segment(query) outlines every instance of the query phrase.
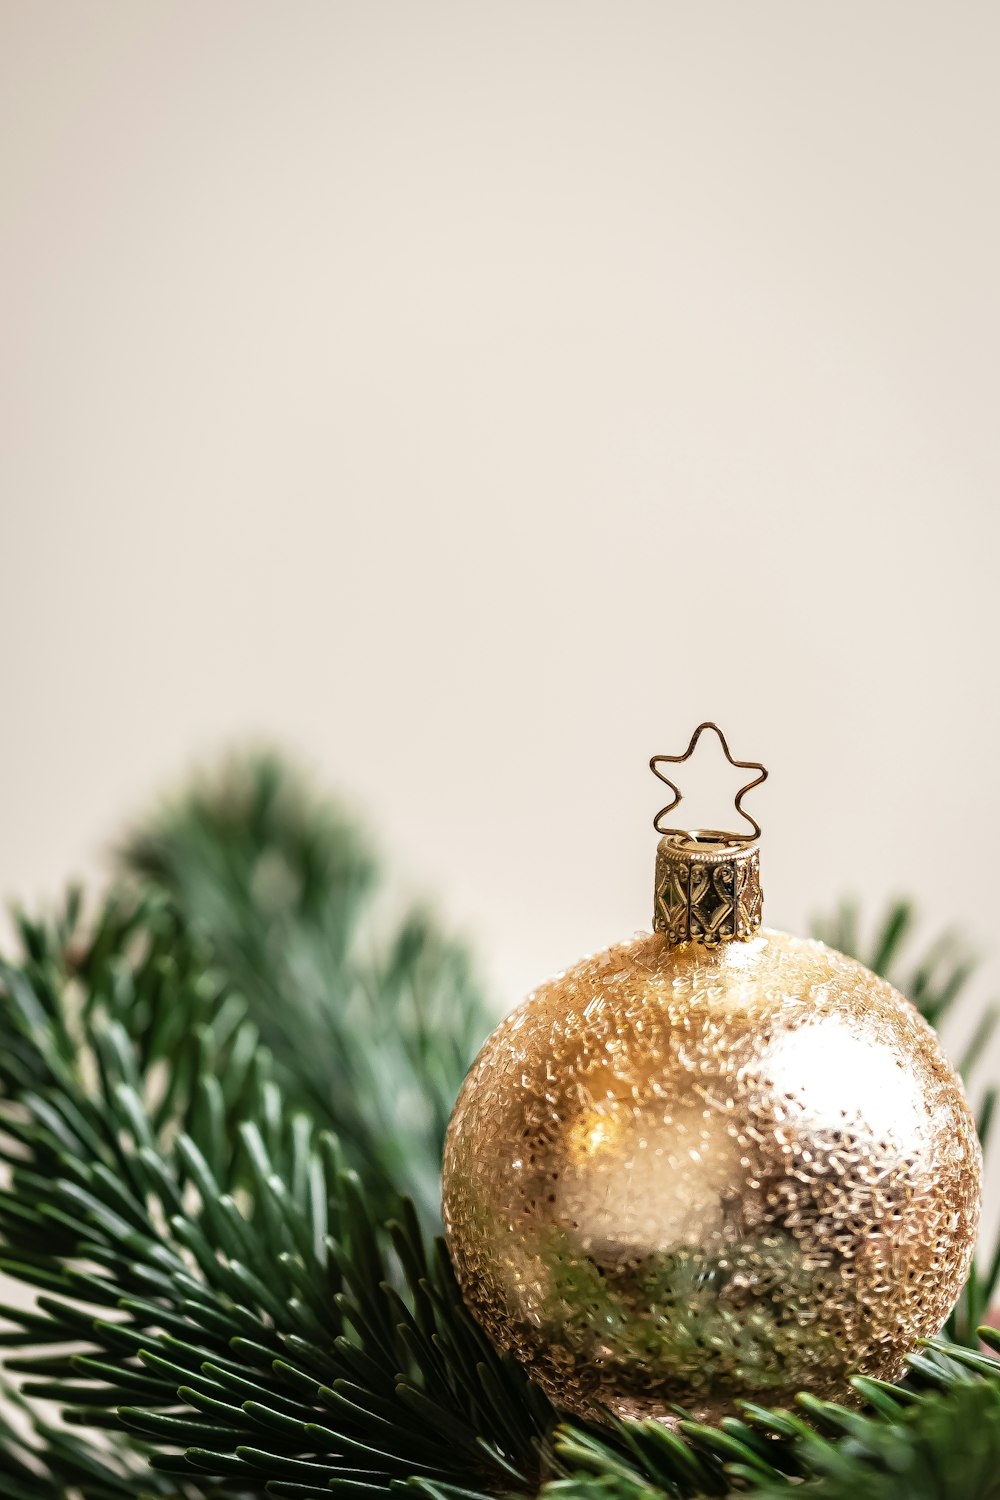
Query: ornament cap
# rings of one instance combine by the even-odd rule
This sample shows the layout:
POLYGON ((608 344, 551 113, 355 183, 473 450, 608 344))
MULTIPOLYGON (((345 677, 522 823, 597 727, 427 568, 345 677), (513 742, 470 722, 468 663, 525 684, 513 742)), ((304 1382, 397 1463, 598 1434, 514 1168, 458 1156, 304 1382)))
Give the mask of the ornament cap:
POLYGON ((761 832, 759 823, 741 806, 744 796, 763 782, 769 773, 762 763, 735 760, 720 727, 710 720, 697 725, 683 754, 653 756, 649 767, 671 790, 674 798, 657 813, 653 826, 662 834, 656 856, 653 930, 664 933, 672 947, 695 940, 708 948, 728 941, 749 939, 760 929, 762 904, 757 840, 761 832), (714 731, 731 766, 760 773, 736 792, 735 810, 751 826, 751 834, 716 830, 669 829, 662 820, 680 804, 683 795, 676 784, 660 767, 665 764, 676 765, 689 760, 704 730, 714 731))
POLYGON ((694 941, 710 948, 734 940, 749 940, 761 926, 762 892, 760 881, 759 847, 756 842, 718 831, 669 831, 658 841, 654 888, 654 930, 663 933, 671 947, 694 941))

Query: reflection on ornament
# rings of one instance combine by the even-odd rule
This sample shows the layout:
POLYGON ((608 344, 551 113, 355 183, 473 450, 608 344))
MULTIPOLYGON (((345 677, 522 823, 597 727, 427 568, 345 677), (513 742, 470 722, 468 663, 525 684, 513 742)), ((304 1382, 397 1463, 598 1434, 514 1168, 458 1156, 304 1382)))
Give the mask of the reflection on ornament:
POLYGON ((571 1133, 569 1144, 569 1153, 571 1157, 582 1158, 591 1158, 614 1145, 621 1133, 621 1123, 608 1115, 595 1112, 592 1116, 582 1116, 571 1133))
POLYGON ((570 1143, 582 1123, 587 1141, 597 1133, 602 1148, 582 1156, 571 1149, 559 1183, 558 1210, 562 1219, 577 1229, 582 1247, 588 1251, 699 1239, 722 1227, 721 1199, 735 1169, 736 1151, 720 1117, 706 1118, 702 1108, 678 1108, 663 1104, 661 1114, 632 1107, 612 1125, 609 1119, 584 1118, 569 1130, 570 1143), (662 1193, 663 1172, 671 1170, 671 1193, 662 1193))
POLYGON ((836 1015, 779 1037, 760 1062, 767 1086, 778 1097, 785 1097, 810 1129, 843 1129, 845 1125, 862 1126, 875 1137, 907 1139, 920 1130, 920 1117, 924 1104, 912 1069, 881 1042, 862 1033, 836 1015), (803 1098, 800 1087, 803 1076, 814 1080, 807 1096, 803 1098))
POLYGON ((788 1403, 800 1389, 843 1398, 851 1372, 895 1379, 917 1339, 939 1329, 966 1275, 978 1218, 981 1166, 975 1129, 956 1076, 915 1008, 859 964, 816 943, 761 930, 757 851, 732 834, 665 834, 657 857, 656 933, 590 957, 535 992, 487 1041, 462 1090, 448 1134, 443 1205, 449 1245, 468 1304, 497 1344, 514 1352, 558 1404, 588 1416, 669 1417, 672 1402, 712 1419, 743 1398, 788 1403))

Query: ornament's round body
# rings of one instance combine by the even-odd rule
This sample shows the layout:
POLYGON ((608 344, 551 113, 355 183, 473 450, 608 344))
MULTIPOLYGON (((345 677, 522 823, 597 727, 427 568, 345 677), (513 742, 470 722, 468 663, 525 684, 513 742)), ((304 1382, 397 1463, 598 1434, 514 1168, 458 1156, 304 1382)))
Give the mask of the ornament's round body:
POLYGON ((801 1390, 843 1399, 850 1373, 896 1379, 918 1338, 938 1332, 968 1273, 978 1218, 981 1160, 974 1123, 955 1073, 915 1007, 858 963, 818 943, 766 931, 747 942, 671 945, 658 933, 592 956, 539 989, 491 1035, 464 1085, 447 1137, 444 1202, 447 1238, 467 1301, 495 1343, 515 1354, 558 1404, 588 1416, 665 1417, 676 1402, 703 1419, 717 1418, 741 1399, 786 1404, 801 1390))

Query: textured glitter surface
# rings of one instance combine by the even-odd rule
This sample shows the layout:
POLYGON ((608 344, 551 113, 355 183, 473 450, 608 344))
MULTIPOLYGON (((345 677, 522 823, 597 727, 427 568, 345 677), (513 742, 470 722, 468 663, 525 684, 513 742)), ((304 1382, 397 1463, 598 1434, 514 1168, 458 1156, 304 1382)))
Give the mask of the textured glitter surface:
POLYGON ((982 1164, 975 1128, 957 1076, 916 1008, 860 964, 817 943, 766 931, 750 942, 675 948, 658 933, 592 956, 536 991, 489 1037, 466 1081, 449 1128, 443 1203, 448 1240, 466 1300, 495 1343, 517 1355, 557 1404, 587 1416, 667 1417, 674 1401, 711 1420, 744 1398, 787 1404, 799 1390, 844 1399, 851 1372, 896 1379, 917 1339, 938 1332, 967 1275, 978 1221, 982 1164))

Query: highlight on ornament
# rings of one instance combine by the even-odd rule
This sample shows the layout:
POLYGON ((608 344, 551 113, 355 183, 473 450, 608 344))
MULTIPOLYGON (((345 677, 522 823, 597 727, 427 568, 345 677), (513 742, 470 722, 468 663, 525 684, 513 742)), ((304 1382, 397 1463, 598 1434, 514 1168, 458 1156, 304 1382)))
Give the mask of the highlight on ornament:
POLYGON ((683 754, 654 756, 649 764, 674 796, 657 814, 652 932, 588 957, 539 987, 488 1037, 460 1092, 446 1140, 443 1207, 447 1239, 467 1305, 497 1346, 518 1358, 557 1406, 589 1418, 674 1418, 675 1408, 715 1421, 746 1400, 785 1406, 800 1392, 850 1402, 852 1375, 897 1380, 919 1340, 939 1332, 970 1271, 980 1211, 982 1160, 975 1124, 956 1072, 916 1006, 862 964, 823 943, 763 928, 758 824, 741 803, 768 775, 762 763, 734 759, 717 724, 699 724, 683 754), (718 735, 730 764, 757 773, 734 802, 751 833, 664 826, 683 798, 674 776, 709 729, 718 735))

